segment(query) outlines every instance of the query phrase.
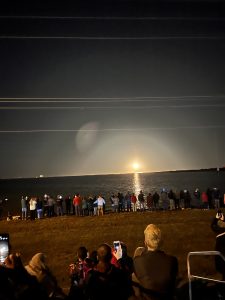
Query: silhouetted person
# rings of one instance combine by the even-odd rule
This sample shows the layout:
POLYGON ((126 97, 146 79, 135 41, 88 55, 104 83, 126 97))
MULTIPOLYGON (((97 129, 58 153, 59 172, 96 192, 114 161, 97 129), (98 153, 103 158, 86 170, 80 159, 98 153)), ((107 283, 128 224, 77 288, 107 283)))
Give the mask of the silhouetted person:
POLYGON ((36 253, 29 262, 29 263, 25 268, 28 273, 32 276, 36 278, 42 288, 49 297, 53 298, 57 296, 58 297, 62 299, 66 297, 65 296, 61 289, 58 285, 57 281, 55 277, 49 268, 46 262, 46 256, 42 253, 36 253))
POLYGON ((0 281, 1 285, 0 292, 0 299, 5 300, 47 300, 49 299, 47 294, 42 288, 34 276, 31 276, 25 269, 22 263, 19 255, 10 254, 6 259, 4 263, 4 266, 0 265, 0 281))
POLYGON ((134 272, 139 282, 139 289, 141 294, 144 298, 142 299, 161 300, 172 300, 174 295, 176 277, 178 273, 178 262, 176 257, 168 255, 164 252, 160 250, 161 242, 161 232, 159 228, 153 224, 149 224, 146 228, 144 232, 145 238, 145 244, 147 249, 148 250, 141 255, 134 258, 134 272))
POLYGON ((66 215, 70 215, 71 211, 71 197, 69 196, 68 195, 65 199, 66 211, 66 215))
POLYGON ((159 209, 159 201, 160 197, 158 193, 157 192, 156 190, 153 195, 153 201, 154 209, 157 210, 159 209))
POLYGON ((106 244, 102 244, 97 248, 98 263, 95 270, 90 270, 87 276, 86 289, 85 288, 87 299, 92 300, 126 300, 130 295, 132 291, 131 288, 131 283, 126 273, 120 269, 111 264, 112 255, 110 246, 106 244))

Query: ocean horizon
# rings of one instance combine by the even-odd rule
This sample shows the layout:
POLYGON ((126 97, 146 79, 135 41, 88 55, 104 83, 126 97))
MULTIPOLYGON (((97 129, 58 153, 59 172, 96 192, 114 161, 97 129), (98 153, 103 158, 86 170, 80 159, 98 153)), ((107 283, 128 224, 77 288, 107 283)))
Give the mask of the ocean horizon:
POLYGON ((2 180, 28 179, 47 178, 56 178, 61 177, 59 178, 72 177, 90 176, 94 176, 113 175, 123 175, 139 173, 140 174, 147 174, 162 173, 181 172, 197 172, 202 171, 200 172, 213 171, 225 171, 225 167, 218 168, 214 167, 215 168, 209 168, 193 169, 189 169, 171 170, 155 171, 143 172, 139 171, 133 172, 125 172, 105 173, 96 173, 80 174, 76 174, 70 175, 72 174, 53 175, 45 175, 41 174, 37 176, 25 177, 5 177, 0 178, 0 182, 2 180))

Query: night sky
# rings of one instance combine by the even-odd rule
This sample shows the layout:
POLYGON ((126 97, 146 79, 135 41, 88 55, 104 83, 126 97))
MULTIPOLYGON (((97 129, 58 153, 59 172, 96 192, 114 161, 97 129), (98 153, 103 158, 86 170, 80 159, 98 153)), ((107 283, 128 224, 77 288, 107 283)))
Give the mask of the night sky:
POLYGON ((193 3, 182 1, 172 3, 168 1, 153 2, 143 1, 135 2, 121 1, 88 2, 75 6, 56 6, 1 7, 0 30, 0 178, 50 176, 116 173, 133 172, 133 162, 139 163, 139 171, 143 172, 220 167, 225 165, 225 12, 224 1, 212 2, 197 1, 193 3))

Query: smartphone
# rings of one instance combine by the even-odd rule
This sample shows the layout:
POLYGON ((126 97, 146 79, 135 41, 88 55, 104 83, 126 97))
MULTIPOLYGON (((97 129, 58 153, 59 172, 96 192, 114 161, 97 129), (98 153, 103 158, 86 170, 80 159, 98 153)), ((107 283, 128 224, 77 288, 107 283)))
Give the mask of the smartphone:
POLYGON ((115 241, 113 242, 114 248, 116 251, 117 251, 120 245, 120 241, 115 241))
POLYGON ((9 234, 5 233, 1 234, 0 235, 0 262, 1 264, 4 263, 4 262, 6 258, 9 254, 9 234))

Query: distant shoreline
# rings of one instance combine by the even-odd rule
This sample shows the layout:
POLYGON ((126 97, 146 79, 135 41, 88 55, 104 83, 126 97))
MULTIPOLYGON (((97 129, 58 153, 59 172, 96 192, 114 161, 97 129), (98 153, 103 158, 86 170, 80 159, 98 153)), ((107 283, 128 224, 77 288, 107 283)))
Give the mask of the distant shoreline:
MULTIPOLYGON (((139 172, 119 173, 114 173, 100 174, 96 174, 76 175, 62 175, 50 176, 30 177, 24 177, 4 178, 0 178, 0 181, 28 180, 35 180, 33 179, 42 180, 54 178, 71 178, 75 177, 102 176, 124 175, 135 174, 133 173, 148 174, 156 174, 160 173, 162 174, 167 173, 171 173, 198 172, 218 172, 217 169, 218 168, 206 168, 202 169, 197 169, 177 170, 173 170, 148 172, 139 172)), ((224 172, 225 171, 225 167, 222 167, 218 169, 220 172, 224 172)))

